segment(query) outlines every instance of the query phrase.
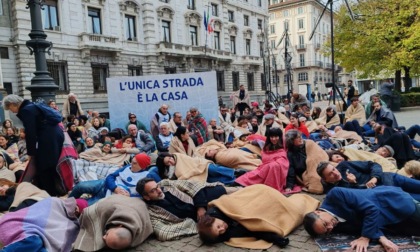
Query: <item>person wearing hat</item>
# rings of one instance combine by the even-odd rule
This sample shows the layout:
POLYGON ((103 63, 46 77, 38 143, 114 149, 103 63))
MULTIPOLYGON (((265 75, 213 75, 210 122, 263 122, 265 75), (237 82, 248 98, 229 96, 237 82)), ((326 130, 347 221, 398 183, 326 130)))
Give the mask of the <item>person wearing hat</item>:
POLYGON ((80 182, 75 186, 69 196, 70 197, 80 198, 84 194, 90 194, 92 195, 87 201, 89 205, 94 205, 98 200, 113 194, 118 194, 130 197, 141 197, 136 191, 135 188, 138 181, 146 177, 155 177, 154 173, 150 173, 147 169, 150 165, 150 157, 144 153, 138 153, 132 160, 131 164, 124 167, 107 176, 104 180, 97 180, 80 182))
POLYGON ((333 187, 341 187, 357 189, 369 189, 378 186, 388 186, 399 187, 404 191, 410 194, 415 200, 420 201, 420 181, 412 178, 406 177, 396 173, 382 171, 382 167, 377 163, 370 161, 341 161, 335 168, 331 163, 323 161, 318 164, 317 172, 321 179, 324 189, 324 193, 328 193, 333 187))
POLYGON ((263 136, 268 136, 265 134, 267 134, 270 128, 278 128, 282 129, 283 127, 275 121, 275 115, 271 114, 268 114, 264 115, 264 121, 260 124, 259 128, 258 133, 259 134, 263 136))

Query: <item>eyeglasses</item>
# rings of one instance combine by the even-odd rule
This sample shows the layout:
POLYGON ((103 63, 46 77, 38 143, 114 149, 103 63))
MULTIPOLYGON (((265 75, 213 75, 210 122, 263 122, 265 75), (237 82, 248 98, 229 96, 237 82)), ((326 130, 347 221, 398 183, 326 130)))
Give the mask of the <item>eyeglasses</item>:
POLYGON ((131 116, 130 119, 136 119, 136 117, 135 116, 131 116))

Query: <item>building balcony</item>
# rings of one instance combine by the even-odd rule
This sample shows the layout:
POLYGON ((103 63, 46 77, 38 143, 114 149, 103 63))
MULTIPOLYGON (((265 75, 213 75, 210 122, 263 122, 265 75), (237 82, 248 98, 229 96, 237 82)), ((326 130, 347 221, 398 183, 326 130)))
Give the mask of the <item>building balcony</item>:
POLYGON ((106 51, 111 53, 115 61, 119 59, 120 53, 122 50, 122 44, 117 37, 108 36, 100 34, 81 33, 79 36, 79 47, 82 51, 82 59, 87 60, 90 58, 90 50, 101 51, 106 51))
POLYGON ((296 45, 296 49, 299 51, 302 50, 306 50, 306 45, 304 44, 298 44, 300 45, 296 45))
POLYGON ((164 42, 162 40, 157 46, 157 50, 161 55, 165 55, 177 57, 195 57, 208 58, 212 58, 224 61, 233 61, 233 55, 228 51, 218 50, 202 46, 196 46, 180 44, 164 42))
POLYGON ((246 56, 242 56, 243 62, 244 64, 251 65, 261 65, 262 63, 262 58, 258 56, 244 55, 246 56))
POLYGON ((325 68, 330 69, 332 68, 332 64, 330 63, 325 63, 325 68))

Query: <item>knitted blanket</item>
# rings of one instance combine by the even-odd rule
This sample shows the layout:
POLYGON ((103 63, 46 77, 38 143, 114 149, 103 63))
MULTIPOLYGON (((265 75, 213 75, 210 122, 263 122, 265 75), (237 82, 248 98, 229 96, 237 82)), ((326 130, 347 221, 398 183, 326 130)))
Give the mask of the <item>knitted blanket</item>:
POLYGON ((74 198, 61 199, 50 197, 39 202, 31 206, 18 211, 5 214, 0 220, 0 244, 7 245, 17 242, 34 235, 39 236, 43 241, 46 251, 67 252, 72 250, 71 247, 76 238, 79 231, 79 223, 77 217, 75 216, 76 202, 74 198))
MULTIPOLYGON (((287 198, 276 190, 265 185, 253 185, 242 189, 229 195, 225 195, 209 203, 209 207, 215 206, 221 210, 226 215, 230 218, 238 222, 251 231, 262 231, 273 232, 283 237, 289 234, 302 223, 305 214, 314 210, 319 206, 319 201, 307 195, 297 194, 291 196, 287 198)), ((256 243, 244 242, 240 239, 231 238, 227 243, 227 245, 238 247, 254 249, 268 249, 273 244, 262 241, 256 243)))

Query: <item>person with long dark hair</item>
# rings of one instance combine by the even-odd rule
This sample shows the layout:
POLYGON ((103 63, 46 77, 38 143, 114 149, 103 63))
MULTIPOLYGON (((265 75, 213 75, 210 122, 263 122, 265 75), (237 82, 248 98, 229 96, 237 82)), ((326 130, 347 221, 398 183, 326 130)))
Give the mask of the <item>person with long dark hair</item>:
POLYGON ((189 156, 194 156, 196 147, 193 140, 192 139, 189 134, 186 127, 182 126, 179 126, 176 130, 169 146, 169 153, 173 154, 174 153, 181 153, 185 154, 189 156))
POLYGON ((281 192, 285 192, 286 182, 287 173, 289 168, 289 162, 287 158, 287 153, 284 147, 282 130, 279 128, 270 128, 267 134, 267 139, 263 148, 262 153, 262 164, 258 166, 258 168, 252 171, 248 172, 235 180, 236 183, 243 186, 248 186, 256 184, 264 184, 273 188, 281 192))

